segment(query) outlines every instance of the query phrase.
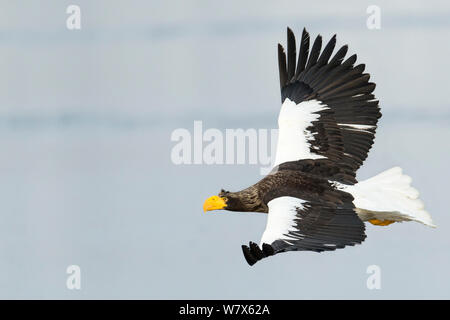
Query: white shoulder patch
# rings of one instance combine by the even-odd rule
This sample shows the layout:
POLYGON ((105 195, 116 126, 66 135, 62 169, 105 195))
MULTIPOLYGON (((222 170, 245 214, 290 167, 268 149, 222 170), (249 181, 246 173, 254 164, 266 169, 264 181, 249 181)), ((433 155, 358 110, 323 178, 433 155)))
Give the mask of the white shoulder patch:
POLYGON ((285 162, 303 159, 317 159, 326 157, 316 154, 310 152, 310 142, 314 140, 313 134, 306 129, 311 126, 312 122, 318 120, 320 115, 315 113, 329 108, 318 100, 310 100, 302 102, 299 105, 287 98, 282 105, 278 119, 278 126, 279 124, 277 151, 274 166, 278 165, 285 162))
POLYGON ((266 228, 263 234, 260 245, 264 243, 270 244, 279 239, 282 240, 294 240, 295 238, 288 236, 288 231, 298 231, 295 227, 295 221, 298 208, 303 209, 303 205, 306 201, 294 197, 285 196, 276 198, 268 202, 268 206, 269 210, 266 228))

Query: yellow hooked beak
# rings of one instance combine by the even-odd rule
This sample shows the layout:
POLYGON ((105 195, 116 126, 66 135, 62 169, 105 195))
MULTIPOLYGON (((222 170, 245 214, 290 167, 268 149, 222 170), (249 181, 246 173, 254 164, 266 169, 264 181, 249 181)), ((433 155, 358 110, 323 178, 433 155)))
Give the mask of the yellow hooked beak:
POLYGON ((204 202, 203 207, 204 212, 214 210, 224 209, 227 205, 226 204, 226 198, 224 198, 217 196, 213 196, 209 198, 204 202))

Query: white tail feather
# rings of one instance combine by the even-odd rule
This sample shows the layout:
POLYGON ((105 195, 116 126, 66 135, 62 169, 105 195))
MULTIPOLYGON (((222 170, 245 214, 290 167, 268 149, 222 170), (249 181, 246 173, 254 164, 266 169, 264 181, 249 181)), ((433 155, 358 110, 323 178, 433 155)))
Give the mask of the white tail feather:
POLYGON ((409 176, 403 175, 401 167, 394 167, 379 174, 371 178, 360 182, 352 186, 345 187, 345 190, 353 195, 354 199, 354 204, 361 219, 365 221, 372 219, 399 221, 416 221, 435 228, 435 226, 429 213, 425 211, 423 202, 419 198, 419 192, 410 185, 412 180, 409 176))

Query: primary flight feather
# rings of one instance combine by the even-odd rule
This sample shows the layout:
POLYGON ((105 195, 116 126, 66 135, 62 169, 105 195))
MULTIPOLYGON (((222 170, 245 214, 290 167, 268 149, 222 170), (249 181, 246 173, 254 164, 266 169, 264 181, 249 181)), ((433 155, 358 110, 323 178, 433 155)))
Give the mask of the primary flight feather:
POLYGON ((378 121, 381 115, 378 101, 373 94, 376 84, 369 82, 370 74, 364 73, 365 64, 356 64, 356 54, 345 59, 349 47, 343 46, 333 55, 336 44, 336 35, 322 48, 322 36, 317 36, 311 47, 309 33, 303 29, 298 56, 295 35, 288 27, 287 34, 287 54, 282 46, 278 44, 278 62, 282 104, 278 120, 278 141, 274 167, 270 173, 255 185, 238 192, 221 191, 218 195, 207 199, 203 207, 205 211, 221 209, 232 211, 268 213, 267 224, 259 245, 253 242, 242 246, 245 259, 251 265, 264 258, 281 252, 303 250, 321 252, 361 243, 366 238, 364 221, 383 227, 394 222, 416 221, 434 227, 431 217, 425 210, 416 190, 410 186, 411 180, 397 167, 388 170, 370 179, 360 182, 356 181, 356 172, 366 158, 373 143, 378 121))

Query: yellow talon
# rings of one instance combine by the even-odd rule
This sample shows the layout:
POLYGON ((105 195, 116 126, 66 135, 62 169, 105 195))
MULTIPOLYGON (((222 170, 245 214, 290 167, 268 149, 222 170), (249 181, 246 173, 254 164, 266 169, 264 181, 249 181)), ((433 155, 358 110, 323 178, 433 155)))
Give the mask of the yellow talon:
POLYGON ((390 224, 395 222, 396 221, 386 220, 382 220, 374 219, 370 219, 372 220, 367 220, 374 225, 382 226, 386 226, 390 224))

